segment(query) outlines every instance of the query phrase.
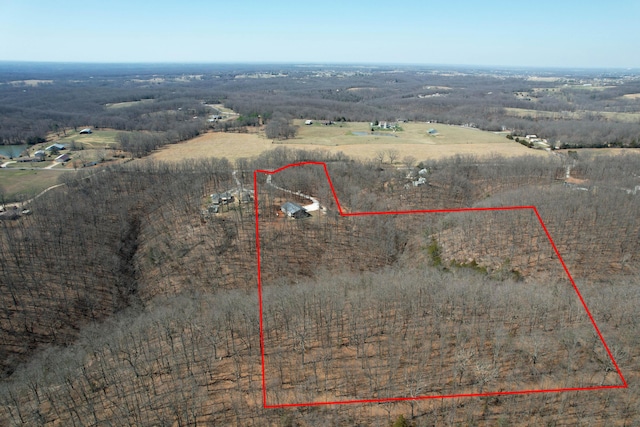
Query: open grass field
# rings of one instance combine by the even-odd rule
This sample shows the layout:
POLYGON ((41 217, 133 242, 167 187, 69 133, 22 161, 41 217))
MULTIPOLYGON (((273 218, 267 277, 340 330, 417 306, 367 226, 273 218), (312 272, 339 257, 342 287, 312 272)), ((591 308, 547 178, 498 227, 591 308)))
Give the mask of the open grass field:
POLYGON ((77 132, 72 130, 73 131, 67 131, 67 135, 55 141, 55 142, 63 144, 70 144, 74 140, 77 144, 82 143, 85 148, 109 148, 116 144, 116 135, 122 131, 110 130, 93 130, 93 134, 85 134, 81 135, 77 132))
POLYGON ((109 103, 105 104, 105 107, 109 109, 113 109, 124 108, 141 104, 145 104, 154 102, 154 99, 140 99, 142 100, 116 103, 109 103))
POLYGON ((52 160, 53 159, 41 162, 19 163, 18 162, 14 163, 10 163, 5 166, 5 168, 10 169, 19 169, 30 168, 28 169, 35 168, 44 169, 52 164, 52 160))
POLYGON ((0 169, 0 191, 4 197, 5 201, 11 202, 29 198, 39 193, 45 189, 58 183, 58 179, 63 173, 59 171, 39 170, 28 170, 0 169))
POLYGON ((581 120, 586 118, 590 114, 603 117, 607 120, 614 122, 627 123, 638 123, 640 120, 640 113, 628 113, 606 112, 593 112, 581 110, 573 112, 566 111, 560 112, 539 111, 539 110, 516 108, 504 108, 507 115, 524 118, 525 117, 552 119, 564 119, 581 120))
POLYGON ((167 146, 149 156, 153 159, 164 161, 177 161, 190 158, 225 157, 231 160, 254 157, 265 151, 281 146, 297 149, 322 149, 334 152, 342 152, 357 159, 374 159, 378 152, 393 149, 399 151, 397 162, 406 156, 412 156, 419 160, 448 157, 458 154, 486 155, 496 153, 506 156, 518 156, 528 154, 547 155, 544 151, 532 150, 507 139, 504 134, 498 134, 463 127, 423 123, 406 123, 402 125, 403 131, 395 132, 385 131, 375 132, 380 135, 354 135, 353 132, 371 132, 370 124, 365 122, 337 124, 330 126, 319 124, 307 126, 301 121, 295 121, 299 127, 298 136, 293 139, 280 141, 267 139, 263 132, 242 134, 238 133, 209 133, 179 144, 167 146), (436 136, 428 135, 427 131, 432 128, 439 132, 436 136))
POLYGON ((207 106, 209 106, 216 109, 216 110, 220 112, 220 114, 225 115, 234 116, 239 114, 221 104, 211 104, 207 106))

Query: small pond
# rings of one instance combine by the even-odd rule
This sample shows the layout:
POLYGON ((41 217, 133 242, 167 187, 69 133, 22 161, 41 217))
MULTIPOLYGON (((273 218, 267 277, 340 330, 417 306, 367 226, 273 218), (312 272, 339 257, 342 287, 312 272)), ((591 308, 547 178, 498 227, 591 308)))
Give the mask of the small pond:
POLYGON ((21 145, 0 145, 0 156, 9 157, 19 157, 22 152, 28 148, 28 144, 25 144, 21 145))

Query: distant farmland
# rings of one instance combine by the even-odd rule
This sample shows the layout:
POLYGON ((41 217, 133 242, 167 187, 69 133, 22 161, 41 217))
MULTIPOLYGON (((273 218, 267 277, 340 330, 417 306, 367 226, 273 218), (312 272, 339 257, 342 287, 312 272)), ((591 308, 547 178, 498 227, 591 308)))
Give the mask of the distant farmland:
POLYGON ((446 157, 458 154, 486 155, 496 153, 508 157, 534 153, 544 155, 543 151, 531 150, 506 138, 504 134, 500 134, 469 128, 440 124, 418 123, 402 123, 402 131, 376 130, 372 135, 370 123, 358 122, 350 122, 327 126, 317 123, 305 126, 303 120, 293 122, 300 127, 296 138, 285 140, 271 140, 266 138, 263 132, 243 134, 239 133, 208 133, 183 143, 167 146, 150 156, 153 160, 176 161, 189 158, 224 157, 233 160, 243 157, 252 157, 279 146, 308 149, 315 148, 344 153, 359 159, 372 159, 381 151, 392 149, 397 150, 397 161, 408 155, 420 160, 446 157), (428 134, 429 129, 435 129, 437 133, 433 135, 428 134), (367 135, 359 135, 354 133, 367 133, 367 135))

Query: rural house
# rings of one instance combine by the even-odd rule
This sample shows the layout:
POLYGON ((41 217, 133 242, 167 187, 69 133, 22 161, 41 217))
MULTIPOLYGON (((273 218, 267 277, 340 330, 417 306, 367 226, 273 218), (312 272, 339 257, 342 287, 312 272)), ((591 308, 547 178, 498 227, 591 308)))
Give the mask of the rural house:
POLYGON ((212 203, 215 205, 225 205, 233 202, 234 201, 234 197, 231 193, 227 192, 222 192, 224 193, 217 193, 211 194, 212 203))
POLYGON ((305 208, 295 203, 291 202, 285 202, 281 207, 281 211, 291 218, 297 219, 301 219, 306 218, 311 216, 306 210, 305 208))

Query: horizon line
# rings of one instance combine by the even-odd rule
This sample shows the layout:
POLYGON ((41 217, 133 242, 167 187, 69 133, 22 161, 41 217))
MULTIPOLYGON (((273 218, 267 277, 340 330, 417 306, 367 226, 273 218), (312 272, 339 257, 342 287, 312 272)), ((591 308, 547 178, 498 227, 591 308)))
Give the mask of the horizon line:
POLYGON ((472 68, 481 69, 514 70, 536 70, 540 71, 559 70, 568 70, 579 71, 588 70, 592 71, 603 70, 630 71, 640 71, 640 67, 628 66, 607 66, 603 65, 587 66, 543 65, 523 65, 452 63, 401 62, 337 61, 250 61, 246 60, 232 61, 225 60, 221 61, 194 60, 182 61, 160 60, 138 61, 100 61, 50 60, 0 59, 0 64, 33 65, 47 65, 51 64, 66 65, 78 65, 137 66, 152 65, 193 66, 230 65, 280 66, 284 65, 293 66, 309 66, 322 67, 335 66, 358 67, 399 67, 450 68, 468 69, 472 68))

